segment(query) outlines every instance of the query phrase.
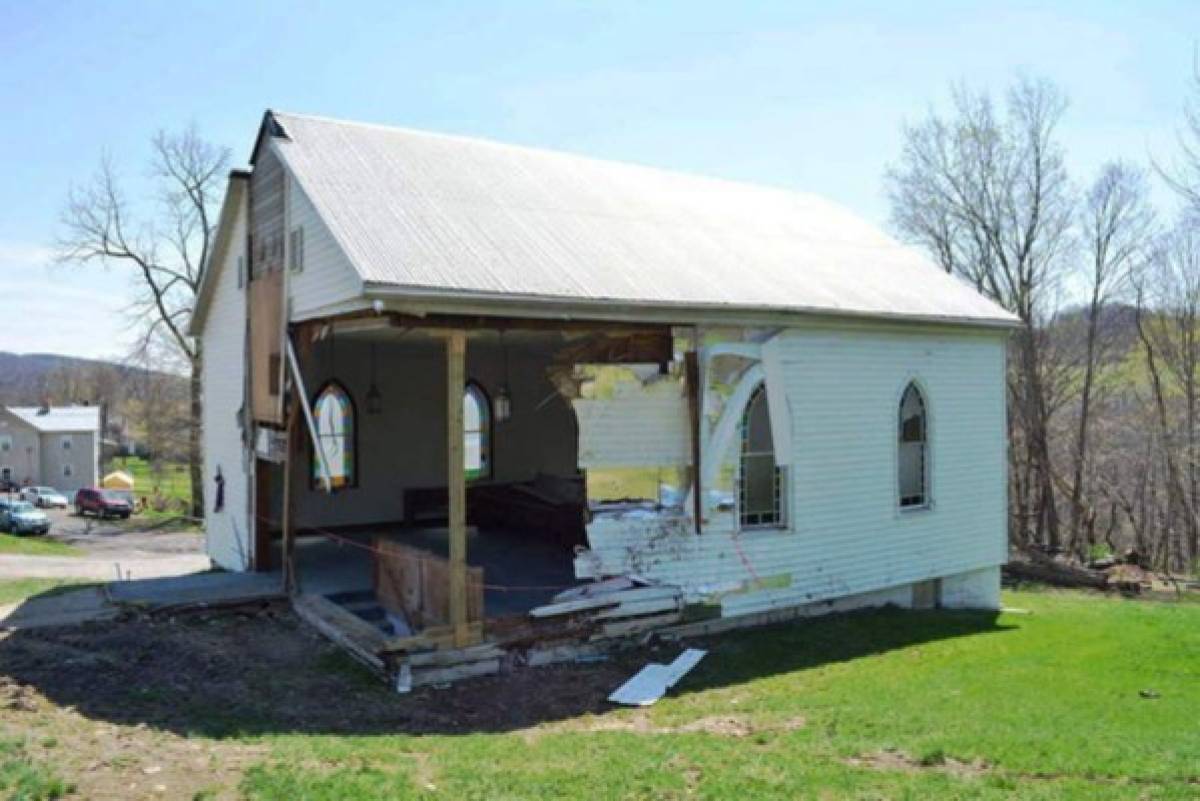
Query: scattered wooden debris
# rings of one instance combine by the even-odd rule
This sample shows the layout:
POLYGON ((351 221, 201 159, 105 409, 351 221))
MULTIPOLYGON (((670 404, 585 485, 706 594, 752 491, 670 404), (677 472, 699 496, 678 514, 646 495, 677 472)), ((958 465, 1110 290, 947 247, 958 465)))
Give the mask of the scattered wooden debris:
POLYGON ((385 673, 385 664, 380 654, 386 640, 382 632, 367 622, 325 598, 314 594, 300 594, 292 597, 292 606, 297 615, 373 671, 381 674, 385 673))
POLYGON ((632 706, 649 706, 656 702, 705 656, 706 651, 698 649, 687 649, 668 665, 653 663, 647 665, 609 696, 608 700, 613 703, 632 706))
MULTIPOLYGON (((427 626, 415 635, 388 637, 366 621, 322 597, 302 595, 293 600, 298 615, 373 669, 389 676, 398 692, 407 692, 415 687, 446 684, 461 679, 495 674, 519 665, 533 666, 572 661, 602 659, 607 652, 682 621, 684 602, 680 587, 653 585, 626 576, 567 590, 525 615, 487 621, 486 629, 480 620, 472 622, 471 645, 457 648, 449 625, 427 626)), ((661 677, 671 685, 678 679, 669 671, 661 677)))
POLYGON ((1003 569, 1004 576, 1011 581, 1024 581, 1070 588, 1088 588, 1102 590, 1107 589, 1107 577, 1103 572, 1092 570, 1036 552, 1029 552, 1013 555, 1003 569))

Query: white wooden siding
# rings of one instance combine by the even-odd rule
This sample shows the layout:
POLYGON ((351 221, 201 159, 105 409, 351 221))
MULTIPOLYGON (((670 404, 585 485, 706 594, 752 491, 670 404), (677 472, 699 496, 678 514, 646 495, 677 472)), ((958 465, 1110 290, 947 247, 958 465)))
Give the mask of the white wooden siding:
POLYGON ((318 311, 360 297, 362 289, 361 280, 340 246, 332 236, 298 181, 289 176, 287 183, 287 222, 289 232, 298 228, 303 230, 303 269, 289 272, 288 283, 292 319, 303 319, 318 311))
POLYGON ((239 212, 225 263, 214 265, 216 284, 203 336, 203 397, 205 526, 208 555, 221 567, 232 570, 245 570, 251 566, 250 485, 247 460, 237 416, 243 405, 245 384, 245 346, 246 312, 244 289, 238 287, 238 259, 245 254, 246 214, 244 207, 239 212), (218 467, 225 481, 224 510, 213 512, 216 491, 215 477, 218 467))
POLYGON ((868 592, 1000 565, 1006 560, 1004 341, 999 336, 893 327, 834 330, 816 327, 786 331, 779 349, 793 429, 793 464, 788 473, 790 507, 788 530, 738 532, 733 515, 711 514, 702 536, 693 535, 685 519, 635 521, 598 518, 588 528, 591 550, 576 561, 580 575, 633 573, 684 586, 692 596, 718 592, 725 615, 742 614, 868 592), (931 509, 900 512, 897 503, 897 406, 904 387, 915 378, 924 389, 929 417, 931 509))

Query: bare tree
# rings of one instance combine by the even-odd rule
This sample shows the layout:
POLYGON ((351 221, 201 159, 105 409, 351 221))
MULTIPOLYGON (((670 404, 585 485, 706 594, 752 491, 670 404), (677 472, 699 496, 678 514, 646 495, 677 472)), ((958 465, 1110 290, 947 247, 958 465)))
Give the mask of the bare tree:
POLYGON ((138 349, 144 352, 159 338, 165 339, 186 359, 191 375, 191 402, 188 450, 194 514, 199 516, 203 509, 203 488, 201 472, 201 377, 202 355, 199 342, 187 337, 186 328, 212 244, 220 186, 229 162, 229 151, 203 140, 193 127, 178 133, 160 132, 152 139, 151 176, 159 188, 156 213, 139 220, 124 194, 112 162, 106 156, 89 184, 71 189, 62 217, 62 231, 58 245, 58 261, 70 263, 123 264, 134 271, 141 292, 131 311, 144 322, 138 349))
POLYGON ((1161 164, 1156 161, 1157 171, 1164 180, 1188 205, 1193 216, 1200 216, 1200 52, 1194 57, 1190 96, 1185 100, 1183 124, 1178 133, 1179 154, 1172 164, 1161 164))
POLYGON ((908 238, 926 247, 947 271, 960 275, 1019 317, 1023 326, 1013 342, 1014 370, 1010 379, 1014 501, 1013 532, 1020 541, 1035 540, 1056 549, 1061 545, 1049 441, 1052 388, 1048 384, 1057 366, 1047 362, 1050 351, 1042 324, 1053 315, 1058 283, 1065 267, 1063 253, 1072 219, 1071 193, 1055 131, 1067 104, 1060 90, 1044 80, 1020 79, 1011 87, 1001 116, 988 95, 958 88, 952 93, 952 114, 944 117, 932 111, 923 122, 905 128, 902 157, 885 175, 894 225, 908 238))
POLYGON ((1110 162, 1102 167, 1098 176, 1086 195, 1079 222, 1080 242, 1087 260, 1085 267, 1088 295, 1083 321, 1085 329, 1082 353, 1082 380, 1079 388, 1078 409, 1071 460, 1072 474, 1070 485, 1070 542, 1072 549, 1082 554, 1083 545, 1095 545, 1095 511, 1087 500, 1090 494, 1086 485, 1093 405, 1097 391, 1097 379, 1109 356, 1115 338, 1102 328, 1102 320, 1110 303, 1128 286, 1132 271, 1147 254, 1154 218, 1148 199, 1148 185, 1144 170, 1122 162, 1110 162), (1082 536, 1085 523, 1088 529, 1086 539, 1082 536))
POLYGON ((1200 457, 1200 282, 1200 227, 1186 218, 1162 238, 1146 268, 1137 275, 1137 328, 1149 375, 1167 482, 1163 532, 1168 567, 1181 568, 1193 563, 1200 554, 1200 522, 1197 518, 1197 507, 1200 502, 1200 474, 1196 460, 1200 457))

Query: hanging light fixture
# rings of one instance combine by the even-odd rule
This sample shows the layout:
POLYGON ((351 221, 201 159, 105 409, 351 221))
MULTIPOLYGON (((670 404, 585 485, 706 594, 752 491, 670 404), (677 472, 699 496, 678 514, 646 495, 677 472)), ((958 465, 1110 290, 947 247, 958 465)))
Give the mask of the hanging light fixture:
POLYGON ((367 410, 368 414, 374 415, 382 412, 383 400, 382 395, 376 383, 376 344, 372 343, 370 351, 370 385, 366 396, 367 410))
POLYGON ((509 379, 507 348, 504 343, 504 331, 499 332, 504 369, 504 379, 493 402, 493 412, 496 421, 503 422, 511 417, 512 403, 509 388, 509 379))

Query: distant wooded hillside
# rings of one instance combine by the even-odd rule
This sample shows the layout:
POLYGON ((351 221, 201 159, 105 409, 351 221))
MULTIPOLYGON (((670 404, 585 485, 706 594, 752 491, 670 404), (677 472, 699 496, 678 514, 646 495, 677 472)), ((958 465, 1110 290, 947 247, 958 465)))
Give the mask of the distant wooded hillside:
POLYGON ((139 366, 49 354, 17 354, 0 351, 0 405, 35 405, 46 402, 56 406, 74 404, 102 405, 105 411, 105 439, 114 445, 114 450, 130 450, 140 455, 172 461, 187 457, 179 432, 186 432, 189 403, 187 377, 139 366))

